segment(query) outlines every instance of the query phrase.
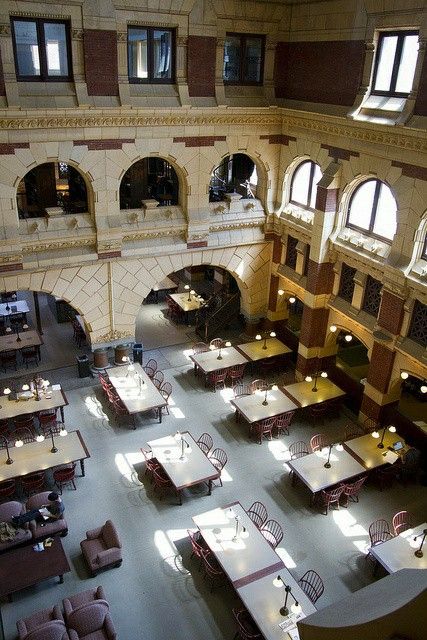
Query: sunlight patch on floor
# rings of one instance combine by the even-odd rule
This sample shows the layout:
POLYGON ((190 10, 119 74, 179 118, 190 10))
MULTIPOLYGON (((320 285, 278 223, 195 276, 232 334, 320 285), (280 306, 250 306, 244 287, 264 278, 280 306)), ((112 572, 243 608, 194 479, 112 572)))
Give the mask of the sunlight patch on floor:
POLYGON ((170 567, 174 572, 179 572, 179 568, 176 566, 175 561, 176 557, 180 555, 179 554, 174 544, 168 538, 167 534, 161 530, 157 530, 154 534, 154 542, 161 557, 170 567))
POLYGON ((355 536, 359 537, 364 536, 368 537, 369 535, 368 531, 361 525, 357 523, 356 519, 354 518, 348 510, 337 510, 332 512, 333 519, 335 523, 339 528, 344 536, 348 537, 355 536))
POLYGON ((108 417, 103 410, 101 402, 94 396, 87 396, 85 399, 85 405, 91 415, 99 419, 109 421, 108 417))
POLYGON ((290 456, 289 451, 287 447, 282 441, 278 440, 272 440, 268 442, 268 449, 275 459, 280 461, 285 460, 289 460, 290 456))
MULTIPOLYGON (((138 478, 132 462, 129 459, 129 454, 125 455, 121 453, 117 453, 115 456, 115 463, 118 470, 123 477, 127 479, 130 483, 141 485, 141 483, 138 478)), ((142 460, 142 455, 141 453, 138 461, 142 460)))

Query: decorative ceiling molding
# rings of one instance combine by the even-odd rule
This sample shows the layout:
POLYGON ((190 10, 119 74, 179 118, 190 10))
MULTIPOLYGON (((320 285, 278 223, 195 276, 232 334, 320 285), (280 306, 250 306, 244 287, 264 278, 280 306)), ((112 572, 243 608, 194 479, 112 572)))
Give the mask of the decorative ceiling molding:
POLYGON ((27 254, 36 253, 49 251, 62 250, 72 248, 87 246, 95 246, 96 242, 96 237, 90 238, 84 238, 72 240, 67 240, 55 242, 48 242, 36 244, 35 243, 22 245, 22 253, 27 254))

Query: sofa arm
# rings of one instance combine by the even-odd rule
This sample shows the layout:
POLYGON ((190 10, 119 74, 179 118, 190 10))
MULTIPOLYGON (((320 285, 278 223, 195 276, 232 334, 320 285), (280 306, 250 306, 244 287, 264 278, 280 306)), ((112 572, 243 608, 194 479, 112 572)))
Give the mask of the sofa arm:
POLYGON ((56 604, 56 606, 55 604, 52 611, 53 615, 53 619, 58 620, 64 621, 64 619, 60 606, 56 604))
POLYGON ((103 526, 94 529, 86 531, 86 537, 88 540, 93 539, 99 538, 101 536, 102 532, 103 526))
POLYGON ((74 629, 68 627, 67 629, 69 640, 79 640, 79 637, 77 633, 74 629))
POLYGON ((98 586, 96 592, 96 597, 97 599, 101 599, 107 601, 106 599, 105 592, 103 586, 98 586))
POLYGON ((108 640, 116 640, 117 638, 117 634, 114 627, 112 620, 112 619, 109 613, 107 613, 107 614, 104 621, 104 625, 106 633, 108 640))
POLYGON ((64 598, 62 602, 64 610, 65 616, 66 621, 73 610, 73 608, 69 599, 68 598, 64 598))
POLYGON ((97 555, 96 561, 99 567, 101 567, 121 561, 122 557, 121 550, 117 548, 108 549, 100 552, 97 555))
POLYGON ((16 622, 16 624, 20 640, 25 637, 28 633, 28 631, 25 623, 24 620, 21 619, 16 622))

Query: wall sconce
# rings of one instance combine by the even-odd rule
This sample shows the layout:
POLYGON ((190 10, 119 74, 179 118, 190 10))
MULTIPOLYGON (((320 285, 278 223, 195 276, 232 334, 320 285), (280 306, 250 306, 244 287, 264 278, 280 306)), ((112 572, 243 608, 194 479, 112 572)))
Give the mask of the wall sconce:
POLYGON ((282 289, 278 289, 278 292, 277 292, 279 296, 283 296, 284 294, 284 290, 282 289))
MULTIPOLYGON (((425 380, 423 380, 421 385, 420 388, 420 392, 423 394, 427 393, 427 381, 425 380)), ((402 380, 406 380, 408 379, 410 374, 406 371, 401 371, 400 376, 402 380)), ((415 377, 417 376, 412 376, 415 377)))
POLYGON ((288 303, 291 305, 295 304, 296 300, 295 296, 290 296, 288 300, 288 303))
MULTIPOLYGON (((384 448, 383 440, 384 440, 385 433, 388 429, 389 432, 394 433, 396 432, 396 427, 392 425, 388 426, 390 427, 385 426, 383 429, 381 440, 378 444, 377 447, 381 449, 384 448)), ((373 438, 377 438, 376 439, 380 437, 378 431, 374 430, 371 434, 373 438)))
POLYGON ((330 332, 335 333, 337 330, 337 326, 333 324, 329 327, 330 332))
POLYGON ((288 596, 291 595, 294 601, 290 609, 292 613, 297 614, 301 613, 301 607, 295 597, 292 593, 290 585, 286 585, 279 574, 273 581, 273 585, 277 588, 285 587, 285 594, 286 592, 284 604, 279 611, 282 616, 289 616, 289 610, 287 604, 288 596))
POLYGON ((347 343, 348 341, 348 343, 352 341, 353 337, 351 334, 346 334, 344 338, 347 343))

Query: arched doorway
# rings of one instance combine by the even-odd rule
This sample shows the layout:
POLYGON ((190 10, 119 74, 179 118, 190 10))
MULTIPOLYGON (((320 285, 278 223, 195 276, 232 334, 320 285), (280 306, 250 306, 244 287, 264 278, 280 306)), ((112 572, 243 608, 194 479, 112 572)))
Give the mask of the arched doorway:
POLYGON ((256 166, 253 160, 245 154, 237 153, 225 157, 220 164, 213 170, 209 186, 209 202, 215 202, 225 200, 225 194, 234 192, 238 193, 244 198, 252 198, 256 197, 257 182, 258 182, 256 166))
POLYGON ((177 174, 171 164, 162 158, 156 157, 146 157, 134 163, 125 173, 120 184, 120 209, 130 209, 141 208, 141 204, 143 200, 153 199, 158 201, 158 206, 169 205, 177 205, 179 200, 179 186, 177 174))
POLYGON ((88 196, 86 184, 82 175, 72 166, 64 162, 51 162, 42 164, 30 170, 18 184, 17 193, 17 204, 19 219, 42 217, 49 213, 49 209, 60 209, 56 213, 69 214, 84 213, 88 211, 88 196))

